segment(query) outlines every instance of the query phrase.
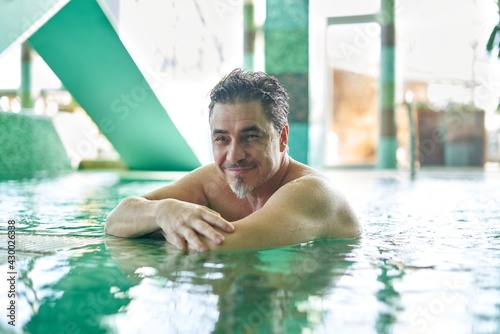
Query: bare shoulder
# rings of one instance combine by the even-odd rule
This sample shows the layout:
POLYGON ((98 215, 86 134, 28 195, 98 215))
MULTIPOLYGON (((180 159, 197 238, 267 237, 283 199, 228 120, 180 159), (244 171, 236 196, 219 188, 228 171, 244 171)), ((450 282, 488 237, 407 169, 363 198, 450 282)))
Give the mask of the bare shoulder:
POLYGON ((330 180, 325 176, 317 170, 313 168, 298 162, 292 160, 290 163, 290 171, 287 176, 284 183, 284 189, 299 187, 303 188, 307 188, 315 192, 333 191, 330 180))
POLYGON ((276 193, 276 195, 286 195, 294 197, 300 200, 308 199, 304 204, 313 206, 320 205, 325 208, 330 209, 339 203, 343 199, 340 193, 334 188, 329 179, 318 171, 308 166, 302 164, 295 161, 291 161, 290 171, 283 185, 276 193))
POLYGON ((208 202, 207 200, 205 191, 207 182, 214 179, 216 172, 215 166, 212 163, 198 168, 188 173, 179 179, 149 193, 143 196, 145 198, 151 200, 159 200, 169 198, 173 198, 184 201, 197 204, 204 205, 206 206, 208 202))
POLYGON ((359 221, 352 207, 346 198, 333 184, 328 178, 318 171, 308 166, 293 161, 286 182, 276 193, 276 198, 271 198, 270 201, 276 203, 286 200, 295 208, 301 211, 308 217, 312 217, 316 219, 325 226, 323 237, 328 238, 351 238, 361 235, 362 229, 359 221))

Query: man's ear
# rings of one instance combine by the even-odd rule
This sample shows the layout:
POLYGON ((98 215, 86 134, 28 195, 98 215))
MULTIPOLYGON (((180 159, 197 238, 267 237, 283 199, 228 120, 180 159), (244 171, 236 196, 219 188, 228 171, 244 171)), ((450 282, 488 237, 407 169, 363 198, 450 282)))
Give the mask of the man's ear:
POLYGON ((289 126, 290 125, 286 124, 281 131, 280 136, 280 152, 285 152, 288 146, 288 142, 289 126))

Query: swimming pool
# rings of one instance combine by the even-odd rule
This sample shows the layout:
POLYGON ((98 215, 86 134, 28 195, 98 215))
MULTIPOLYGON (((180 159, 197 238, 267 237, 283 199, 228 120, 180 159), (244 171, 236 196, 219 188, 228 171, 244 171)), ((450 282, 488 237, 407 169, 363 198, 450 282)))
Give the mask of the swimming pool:
POLYGON ((103 222, 106 214, 124 197, 148 192, 169 181, 143 178, 136 173, 78 172, 51 178, 47 177, 0 181, 0 212, 3 220, 15 221, 16 234, 15 327, 8 325, 9 304, 13 298, 5 298, 10 287, 9 278, 7 223, 1 226, 2 309, 0 333, 343 333, 500 333, 500 173, 496 171, 470 170, 448 171, 423 171, 414 183, 398 172, 340 171, 326 172, 350 199, 362 220, 365 232, 362 239, 347 241, 323 241, 270 250, 222 253, 182 253, 158 240, 139 239, 129 240, 103 235, 103 222))

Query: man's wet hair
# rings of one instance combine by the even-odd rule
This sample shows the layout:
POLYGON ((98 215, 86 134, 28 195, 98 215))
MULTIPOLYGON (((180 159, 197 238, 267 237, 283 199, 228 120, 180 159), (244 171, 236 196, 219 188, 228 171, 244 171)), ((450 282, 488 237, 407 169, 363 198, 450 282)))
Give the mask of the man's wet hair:
POLYGON ((281 131, 288 122, 289 106, 288 102, 289 98, 285 88, 280 84, 276 78, 263 72, 255 72, 237 68, 227 75, 210 91, 209 118, 212 116, 213 108, 216 103, 223 104, 229 104, 248 103, 256 101, 260 103, 265 114, 277 130, 281 131))

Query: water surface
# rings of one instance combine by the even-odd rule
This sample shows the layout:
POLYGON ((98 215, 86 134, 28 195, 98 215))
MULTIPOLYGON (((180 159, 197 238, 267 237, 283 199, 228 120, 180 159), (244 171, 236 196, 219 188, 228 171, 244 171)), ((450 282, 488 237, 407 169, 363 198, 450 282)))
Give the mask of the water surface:
MULTIPOLYGON (((136 180, 113 173, 74 173, 52 178, 43 177, 0 181, 0 214, 17 222, 17 319, 15 329, 2 320, 0 332, 15 333, 352 333, 500 333, 500 177, 498 173, 474 170, 449 172, 423 171, 414 183, 398 172, 352 171, 328 171, 330 178, 349 198, 363 223, 365 234, 360 240, 314 242, 271 250, 204 254, 180 252, 162 241, 145 239, 122 239, 103 235, 103 224, 106 214, 125 196, 145 194, 169 181, 136 180)), ((1 225, 2 272, 7 272, 6 225, 1 225)))

